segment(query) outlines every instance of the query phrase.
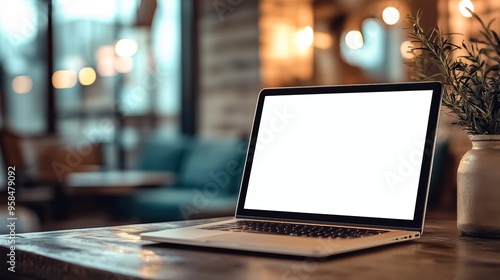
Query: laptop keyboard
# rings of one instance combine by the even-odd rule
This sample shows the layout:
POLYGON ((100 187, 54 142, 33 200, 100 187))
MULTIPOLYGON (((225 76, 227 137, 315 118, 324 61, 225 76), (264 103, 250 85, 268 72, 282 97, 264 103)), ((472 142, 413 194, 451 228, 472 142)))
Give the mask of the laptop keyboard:
POLYGON ((331 239, 340 238, 349 239, 376 235, 388 232, 387 230, 376 230, 355 228, 328 226, 321 226, 273 222, 243 220, 230 223, 222 224, 200 228, 200 229, 236 232, 271 234, 306 237, 321 238, 327 238, 331 239))

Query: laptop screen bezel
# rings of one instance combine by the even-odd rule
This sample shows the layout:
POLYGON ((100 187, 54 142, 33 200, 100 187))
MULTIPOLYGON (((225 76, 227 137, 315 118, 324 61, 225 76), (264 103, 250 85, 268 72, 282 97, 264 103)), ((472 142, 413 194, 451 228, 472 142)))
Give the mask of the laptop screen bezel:
POLYGON ((352 225, 402 229, 420 231, 422 230, 429 188, 433 157, 436 140, 436 134, 440 111, 443 88, 441 82, 412 82, 410 83, 352 85, 330 86, 300 87, 274 88, 266 88, 261 91, 258 98, 243 174, 236 212, 236 218, 241 218, 292 221, 303 222, 352 225), (264 102, 267 96, 288 95, 327 94, 345 93, 368 92, 413 91, 418 90, 432 90, 431 104, 429 114, 420 176, 418 185, 417 196, 413 220, 346 216, 289 212, 244 209, 245 201, 248 189, 252 163, 256 145, 264 102))

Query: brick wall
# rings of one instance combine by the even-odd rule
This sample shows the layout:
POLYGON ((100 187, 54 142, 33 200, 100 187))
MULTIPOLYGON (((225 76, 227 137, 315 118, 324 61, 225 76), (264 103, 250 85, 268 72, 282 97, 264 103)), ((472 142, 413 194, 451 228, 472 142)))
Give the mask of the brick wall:
POLYGON ((312 48, 298 49, 296 42, 296 32, 299 28, 313 25, 311 0, 199 0, 199 20, 198 24, 199 38, 200 78, 198 118, 198 132, 204 136, 237 136, 248 135, 250 131, 258 92, 264 87, 310 84, 313 70, 312 59, 312 48))
POLYGON ((259 43, 259 1, 253 0, 222 0, 218 1, 206 0, 199 0, 199 20, 198 24, 199 36, 200 80, 198 118, 198 132, 204 136, 236 136, 247 135, 250 130, 257 95, 262 86, 260 74, 259 43))

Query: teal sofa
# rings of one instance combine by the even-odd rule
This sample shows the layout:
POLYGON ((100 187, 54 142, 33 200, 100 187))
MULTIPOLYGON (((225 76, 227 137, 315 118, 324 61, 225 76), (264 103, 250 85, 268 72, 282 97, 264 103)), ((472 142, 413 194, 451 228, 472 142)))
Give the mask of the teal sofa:
POLYGON ((183 220, 231 215, 234 215, 246 152, 247 142, 243 140, 233 139, 203 139, 188 137, 181 137, 173 139, 167 139, 159 137, 152 137, 144 145, 139 157, 137 169, 151 171, 168 171, 176 173, 176 183, 173 185, 140 190, 133 195, 130 206, 134 216, 141 222, 153 222, 183 220))

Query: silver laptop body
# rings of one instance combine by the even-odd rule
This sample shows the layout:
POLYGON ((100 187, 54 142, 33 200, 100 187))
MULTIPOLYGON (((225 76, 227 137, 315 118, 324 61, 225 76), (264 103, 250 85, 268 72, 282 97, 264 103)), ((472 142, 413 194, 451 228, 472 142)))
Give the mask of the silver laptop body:
POLYGON ((263 89, 259 95, 241 185, 235 217, 230 220, 213 223, 141 234, 141 239, 159 242, 300 256, 321 257, 419 238, 422 234, 443 86, 437 82, 408 83, 334 86, 277 88, 263 89), (355 232, 354 237, 344 234, 355 232), (341 231, 342 235, 330 235, 341 231))

